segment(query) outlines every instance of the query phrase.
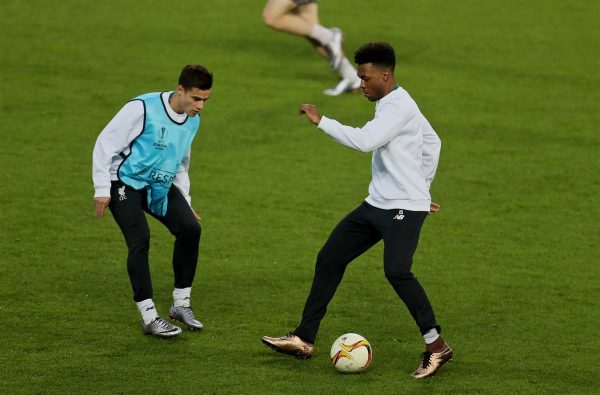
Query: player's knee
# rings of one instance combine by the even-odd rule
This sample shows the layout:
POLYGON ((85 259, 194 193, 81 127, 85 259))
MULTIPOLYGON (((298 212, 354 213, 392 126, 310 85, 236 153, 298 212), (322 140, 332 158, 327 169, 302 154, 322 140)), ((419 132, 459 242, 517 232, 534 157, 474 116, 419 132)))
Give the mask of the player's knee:
POLYGON ((129 255, 142 255, 147 254, 149 249, 150 243, 150 235, 149 231, 145 232, 140 232, 134 235, 128 236, 127 240, 129 255))
POLYGON ((189 221, 185 223, 181 230, 180 235, 190 240, 199 240, 201 235, 201 227, 198 221, 194 220, 193 221, 189 221))
POLYGON ((271 14, 273 13, 263 11, 262 15, 262 19, 266 26, 267 26, 274 29, 279 29, 280 27, 280 19, 277 15, 271 14))
POLYGON ((414 278, 414 274, 410 271, 400 270, 385 269, 385 275, 389 282, 407 281, 411 280, 414 278))
POLYGON ((323 249, 321 249, 318 254, 317 257, 317 264, 326 264, 332 261, 333 261, 333 256, 327 250, 323 249))
POLYGON ((343 261, 338 255, 333 252, 326 249, 321 249, 317 256, 316 269, 325 271, 330 270, 334 270, 340 266, 344 266, 343 261))

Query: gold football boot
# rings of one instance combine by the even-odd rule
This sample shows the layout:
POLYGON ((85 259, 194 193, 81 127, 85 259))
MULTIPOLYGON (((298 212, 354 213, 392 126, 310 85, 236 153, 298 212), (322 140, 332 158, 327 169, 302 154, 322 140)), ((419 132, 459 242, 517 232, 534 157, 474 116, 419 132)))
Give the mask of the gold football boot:
POLYGON ((446 348, 440 352, 425 352, 421 354, 422 360, 419 366, 412 374, 413 377, 418 379, 427 377, 431 376, 444 364, 452 359, 453 354, 453 350, 446 344, 446 348))
POLYGON ((307 359, 312 356, 314 347, 313 344, 304 341, 297 336, 290 333, 281 337, 272 337, 266 336, 262 337, 262 341, 265 345, 274 350, 281 353, 292 355, 300 359, 307 359))

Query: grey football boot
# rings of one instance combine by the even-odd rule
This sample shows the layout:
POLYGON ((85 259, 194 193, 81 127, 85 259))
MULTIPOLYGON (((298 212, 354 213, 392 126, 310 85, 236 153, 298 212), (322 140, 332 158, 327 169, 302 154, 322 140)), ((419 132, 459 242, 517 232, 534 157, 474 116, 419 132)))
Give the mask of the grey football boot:
POLYGON ((176 306, 172 305, 169 311, 169 315, 172 320, 180 322, 184 324, 191 330, 203 330, 203 325, 200 321, 196 319, 195 315, 191 307, 176 306))
POLYGON ((342 43, 343 35, 342 31, 338 28, 331 28, 333 35, 332 41, 324 46, 329 56, 330 65, 332 69, 337 70, 341 63, 344 57, 344 54, 342 48, 342 43))
POLYGON ((160 317, 155 318, 157 319, 146 325, 142 320, 141 324, 143 332, 147 335, 151 335, 164 338, 173 338, 182 333, 182 329, 172 324, 165 320, 160 317))
POLYGON ((323 94, 330 96, 338 96, 344 93, 359 92, 360 90, 361 80, 357 77, 353 79, 348 79, 344 78, 340 80, 338 84, 333 88, 328 89, 324 90, 323 94))

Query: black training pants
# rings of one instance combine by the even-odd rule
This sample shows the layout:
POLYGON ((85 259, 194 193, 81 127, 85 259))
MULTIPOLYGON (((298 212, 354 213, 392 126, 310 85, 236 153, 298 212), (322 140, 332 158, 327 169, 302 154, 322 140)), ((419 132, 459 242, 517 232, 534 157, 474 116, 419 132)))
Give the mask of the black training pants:
POLYGON ((194 277, 197 263, 201 228, 191 208, 177 187, 172 185, 168 193, 168 207, 165 217, 160 217, 150 212, 147 205, 146 191, 133 189, 119 181, 113 181, 111 187, 111 199, 109 207, 114 218, 123 233, 128 249, 127 268, 134 294, 134 301, 138 302, 153 297, 152 285, 148 260, 150 233, 147 221, 144 212, 148 213, 164 224, 175 237, 172 262, 174 274, 174 287, 179 288, 191 287, 194 277))
POLYGON ((301 323, 293 333, 308 342, 314 343, 320 323, 349 263, 362 254, 383 238, 384 244, 384 274, 398 295, 406 305, 422 334, 433 328, 441 330, 436 321, 432 307, 424 290, 411 271, 412 258, 417 246, 421 227, 428 213, 405 210, 386 210, 375 208, 364 201, 337 225, 318 254, 312 286, 304 308, 301 323))

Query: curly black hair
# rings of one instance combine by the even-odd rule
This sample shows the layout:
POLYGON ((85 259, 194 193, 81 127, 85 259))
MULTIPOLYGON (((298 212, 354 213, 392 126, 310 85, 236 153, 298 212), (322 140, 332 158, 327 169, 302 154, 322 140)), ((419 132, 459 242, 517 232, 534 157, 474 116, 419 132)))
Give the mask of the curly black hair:
POLYGON ((373 64, 382 66, 394 70, 396 62, 395 52, 393 48, 389 43, 381 42, 372 42, 370 43, 366 43, 356 50, 354 57, 355 63, 360 64, 372 63, 373 64))

